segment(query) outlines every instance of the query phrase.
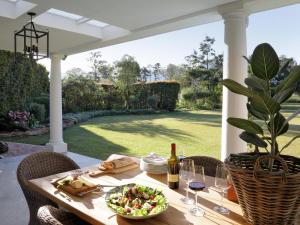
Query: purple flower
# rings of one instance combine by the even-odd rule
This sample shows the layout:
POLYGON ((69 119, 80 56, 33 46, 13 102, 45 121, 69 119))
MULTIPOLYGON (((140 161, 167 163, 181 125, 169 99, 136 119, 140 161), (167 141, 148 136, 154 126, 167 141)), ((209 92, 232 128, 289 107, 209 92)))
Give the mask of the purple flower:
POLYGON ((9 111, 8 113, 8 117, 14 122, 18 124, 26 125, 28 122, 28 118, 29 120, 30 113, 26 111, 9 111))

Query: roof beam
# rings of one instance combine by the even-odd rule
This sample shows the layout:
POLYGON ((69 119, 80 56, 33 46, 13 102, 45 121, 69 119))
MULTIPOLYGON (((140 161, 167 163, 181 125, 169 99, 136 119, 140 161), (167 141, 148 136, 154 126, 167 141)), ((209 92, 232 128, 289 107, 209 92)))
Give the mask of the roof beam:
POLYGON ((82 24, 87 22, 91 20, 90 18, 83 17, 77 20, 76 21, 77 24, 82 24))

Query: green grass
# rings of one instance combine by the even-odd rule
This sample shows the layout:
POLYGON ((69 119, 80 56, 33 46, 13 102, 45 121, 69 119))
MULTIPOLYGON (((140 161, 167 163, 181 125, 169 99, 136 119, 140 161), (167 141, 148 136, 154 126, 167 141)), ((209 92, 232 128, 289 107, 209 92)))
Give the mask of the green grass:
MULTIPOLYGON (((161 114, 145 115, 134 115, 112 116, 100 117, 92 119, 84 123, 79 124, 64 130, 64 140, 68 143, 68 147, 70 151, 101 159, 103 159, 113 153, 119 153, 140 156, 146 155, 151 152, 156 152, 163 155, 169 155, 170 143, 175 142, 178 147, 178 154, 181 154, 183 150, 185 155, 205 155, 220 158, 221 130, 221 113, 210 111, 186 111, 184 112, 177 112, 161 114)), ((43 135, 39 136, 21 137, 7 138, 3 140, 36 144, 43 144, 47 143, 49 139, 49 135, 43 135)), ((295 134, 300 134, 300 115, 292 121, 291 130, 284 136, 279 138, 279 144, 285 143, 295 134)), ((300 156, 300 139, 298 139, 283 153, 287 154, 300 156)), ((285 114, 288 115, 294 108, 296 104, 287 104, 285 114)))

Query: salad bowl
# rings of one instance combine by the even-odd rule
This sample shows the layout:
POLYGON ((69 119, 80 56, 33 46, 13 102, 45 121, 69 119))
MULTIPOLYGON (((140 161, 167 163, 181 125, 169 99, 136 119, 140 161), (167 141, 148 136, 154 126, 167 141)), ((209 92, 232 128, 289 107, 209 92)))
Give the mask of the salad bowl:
POLYGON ((130 219, 147 219, 158 215, 166 211, 168 207, 168 200, 160 190, 142 185, 132 183, 116 187, 107 192, 105 198, 106 203, 109 208, 118 215, 130 219))

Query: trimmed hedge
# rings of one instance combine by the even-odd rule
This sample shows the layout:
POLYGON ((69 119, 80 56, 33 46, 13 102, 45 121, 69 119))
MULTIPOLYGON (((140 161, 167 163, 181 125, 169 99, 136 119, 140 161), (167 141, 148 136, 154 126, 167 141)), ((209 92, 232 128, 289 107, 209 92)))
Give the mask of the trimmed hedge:
POLYGON ((28 102, 29 99, 49 93, 49 82, 48 73, 45 67, 39 64, 34 61, 31 62, 28 58, 24 57, 22 54, 18 53, 16 57, 17 63, 15 61, 14 53, 8 51, 0 50, 0 113, 6 113, 10 110, 23 110, 28 102))
POLYGON ((136 115, 153 114, 157 114, 167 112, 165 111, 159 111, 151 109, 137 109, 133 110, 104 110, 90 111, 75 113, 67 113, 63 115, 63 120, 68 121, 72 121, 76 124, 77 123, 83 122, 95 117, 105 116, 122 115, 136 115))
MULTIPOLYGON (((63 108, 65 113, 70 113, 94 110, 107 110, 116 109, 121 110, 125 108, 125 99, 116 86, 111 86, 103 88, 100 84, 87 77, 80 76, 78 77, 65 79, 63 83, 63 108)), ((174 111, 177 103, 180 86, 176 81, 156 81, 158 82, 142 83, 133 84, 130 90, 129 105, 130 109, 152 109, 174 111)))
POLYGON ((163 110, 174 111, 176 107, 176 104, 178 100, 178 96, 180 89, 180 85, 178 82, 170 80, 171 81, 159 81, 144 83, 137 83, 133 85, 133 94, 138 97, 139 101, 140 108, 153 108, 153 106, 154 98, 156 98, 157 102, 156 108, 160 110, 163 110), (150 98, 151 100, 148 99, 150 98))
POLYGON ((104 109, 104 103, 105 93, 102 87, 93 80, 87 77, 79 76, 80 77, 66 79, 63 81, 63 85, 62 89, 63 93, 63 106, 64 112, 76 112, 93 110, 104 109))

